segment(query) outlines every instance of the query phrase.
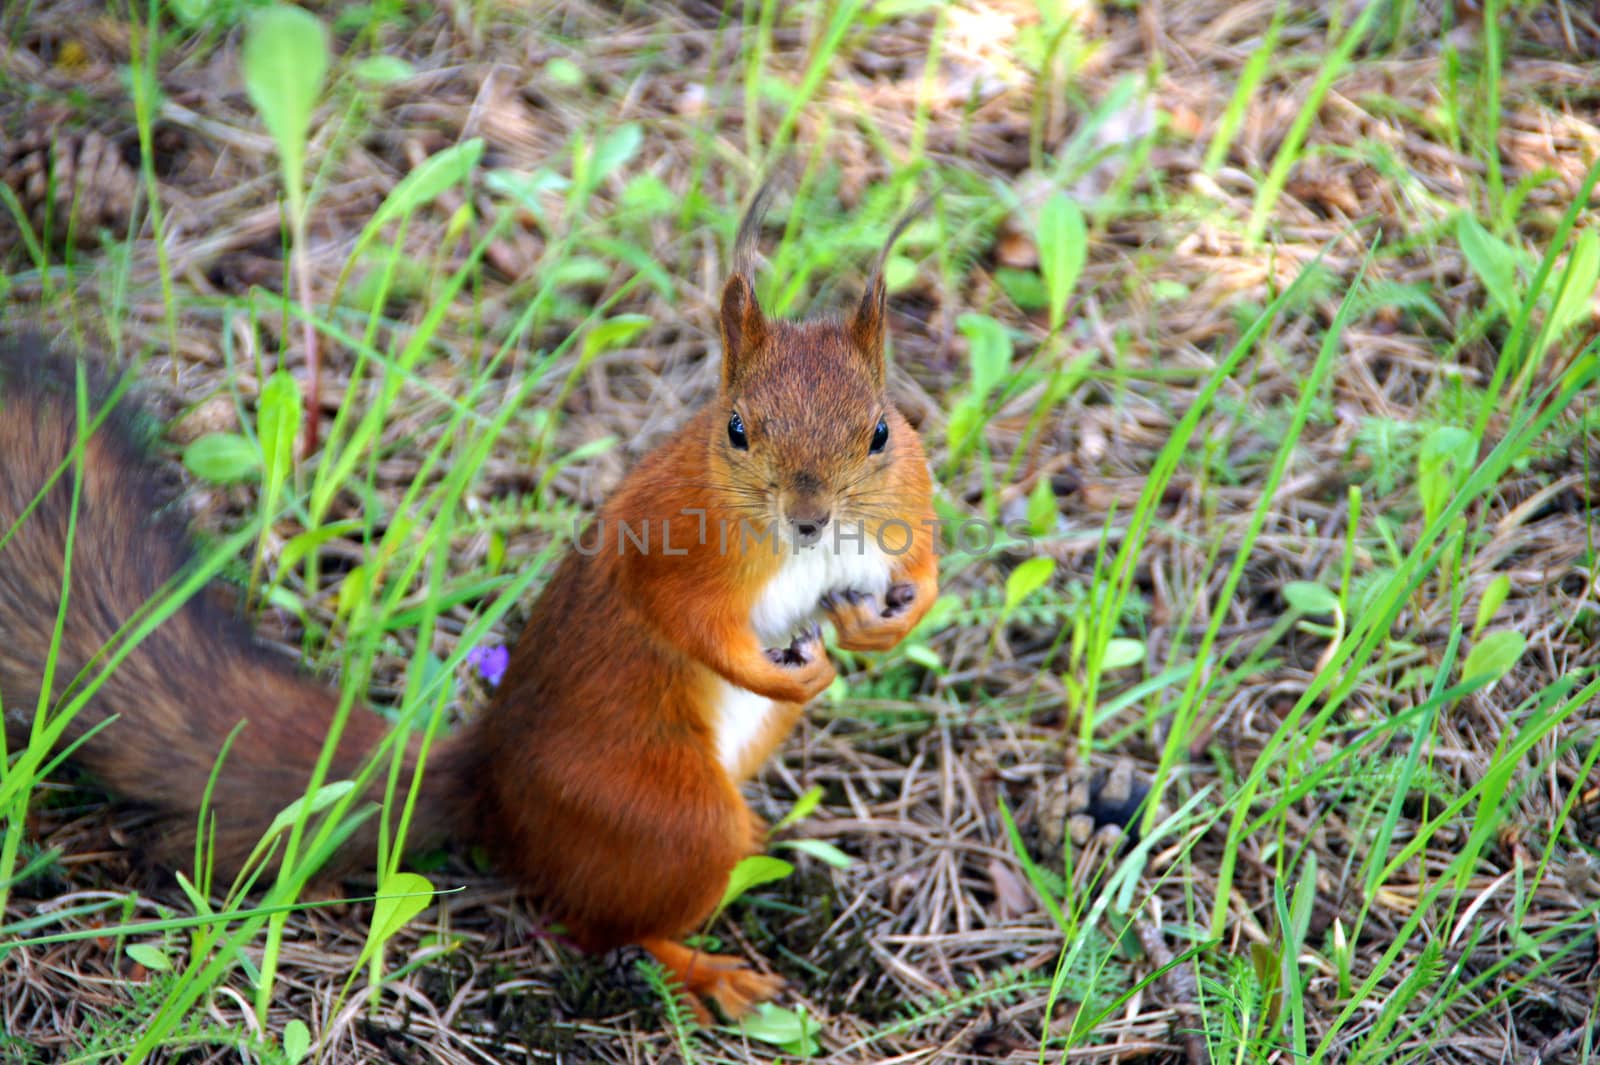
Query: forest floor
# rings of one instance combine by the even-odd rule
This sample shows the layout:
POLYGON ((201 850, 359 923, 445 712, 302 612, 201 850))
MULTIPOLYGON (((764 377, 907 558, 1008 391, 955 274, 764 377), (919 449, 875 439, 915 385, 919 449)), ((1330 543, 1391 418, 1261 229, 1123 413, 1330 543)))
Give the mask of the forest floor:
MULTIPOLYGON (((757 286, 769 311, 792 316, 850 307, 894 218, 934 192, 889 262, 893 397, 926 441, 947 520, 940 607, 894 653, 837 657, 842 678, 746 793, 771 823, 818 787, 821 801, 781 835, 794 874, 751 890, 708 930, 712 940, 786 976, 789 988, 759 1025, 692 1030, 625 953, 585 958, 469 853, 434 856, 423 871, 444 896, 384 943, 381 988, 361 956, 375 916, 370 901, 293 911, 276 946, 240 902, 222 916, 231 946, 172 923, 198 910, 170 873, 137 862, 137 817, 67 771, 35 784, 0 930, 0 1061, 758 1061, 1552 1062, 1590 1060, 1600 1034, 1597 504, 1596 303, 1600 29, 1593 4, 1031 3, 983 0, 762 4, 316 4, 334 59, 308 128, 306 226, 293 256, 279 148, 247 94, 240 61, 250 3, 196 0, 134 12, 83 0, 36 0, 0 16, 0 325, 33 327, 137 370, 194 524, 207 544, 250 523, 261 493, 203 441, 253 444, 261 382, 279 357, 305 385, 307 320, 321 350, 320 451, 301 464, 266 532, 262 635, 382 707, 403 705, 409 670, 449 671, 451 715, 471 716, 486 700, 471 648, 510 641, 551 560, 632 463, 716 390, 717 299, 741 207, 764 176, 778 176, 757 286), (1131 816, 1115 799, 1128 780, 1161 801, 1131 816), (345 478, 319 512, 305 502, 346 457, 345 478), (258 975, 270 950, 278 971, 258 1003, 258 975), (377 660, 352 680, 363 639, 377 660)), ((251 581, 250 549, 227 572, 251 581)))

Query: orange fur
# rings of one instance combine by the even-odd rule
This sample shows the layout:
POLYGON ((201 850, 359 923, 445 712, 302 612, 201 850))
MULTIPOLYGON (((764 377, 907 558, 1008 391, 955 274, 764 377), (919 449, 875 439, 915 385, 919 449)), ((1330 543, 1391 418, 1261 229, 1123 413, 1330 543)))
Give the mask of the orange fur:
POLYGON ((723 300, 724 378, 720 395, 632 471, 603 508, 595 528, 563 562, 533 611, 494 703, 475 729, 489 781, 484 813, 503 860, 581 944, 594 949, 642 942, 690 989, 736 1016, 777 991, 779 982, 738 968, 731 959, 695 955, 674 942, 701 924, 719 901, 734 865, 761 845, 762 828, 736 789, 792 730, 804 703, 830 684, 835 672, 818 642, 802 632, 790 661, 776 662, 751 621, 766 592, 784 577, 788 556, 754 539, 804 515, 862 524, 865 537, 901 544, 885 527, 903 523, 905 550, 894 556, 888 582, 911 599, 892 611, 875 596, 853 595, 849 608, 816 601, 809 612, 831 615, 847 648, 884 649, 899 641, 927 611, 937 594, 929 473, 916 434, 885 398, 882 341, 883 290, 877 281, 851 323, 785 323, 765 319, 745 277, 733 276, 723 300), (719 704, 729 685, 775 702, 729 763, 719 751, 719 704), (736 411, 748 430, 748 451, 731 446, 727 424, 736 411), (889 428, 882 454, 868 451, 880 415, 889 428))

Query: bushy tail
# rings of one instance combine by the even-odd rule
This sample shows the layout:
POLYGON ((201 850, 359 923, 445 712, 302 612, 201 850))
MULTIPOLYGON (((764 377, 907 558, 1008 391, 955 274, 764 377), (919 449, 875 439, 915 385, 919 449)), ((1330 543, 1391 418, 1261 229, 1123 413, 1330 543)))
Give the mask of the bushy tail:
MULTIPOLYGON (((47 722, 94 681, 132 633, 130 623, 170 596, 193 557, 188 537, 171 506, 172 498, 137 445, 131 405, 123 402, 94 420, 108 390, 92 380, 88 390, 91 432, 77 461, 79 387, 75 362, 50 354, 38 340, 0 338, 0 700, 13 756, 30 735, 48 667, 53 666, 47 722), (59 644, 51 649, 64 589, 67 595, 59 644)), ((213 589, 203 589, 127 651, 73 718, 56 746, 82 740, 72 757, 118 795, 155 810, 162 826, 152 849, 159 861, 181 864, 190 854, 206 784, 229 736, 238 728, 211 793, 218 870, 235 872, 279 812, 303 796, 337 708, 338 693, 298 673, 291 661, 259 644, 213 589)), ((451 829, 457 813, 461 752, 449 742, 435 745, 408 839, 410 847, 436 845, 451 829)), ((352 778, 371 751, 389 734, 389 724, 364 707, 351 710, 327 781, 352 778)), ((345 866, 373 860, 376 818, 372 818, 347 843, 335 861, 345 866)))

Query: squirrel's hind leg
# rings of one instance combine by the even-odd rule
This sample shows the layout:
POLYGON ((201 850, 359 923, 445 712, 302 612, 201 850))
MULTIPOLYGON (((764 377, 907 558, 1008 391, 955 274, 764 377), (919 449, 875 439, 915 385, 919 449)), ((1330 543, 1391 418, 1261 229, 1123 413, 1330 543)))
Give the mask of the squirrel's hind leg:
POLYGON ((714 1002, 728 1019, 736 1020, 748 1014, 758 1003, 771 1000, 785 985, 781 976, 756 972, 741 958, 698 951, 664 938, 649 938, 640 943, 690 995, 689 1001, 701 1025, 710 1025, 711 1017, 703 1002, 707 1000, 714 1002))

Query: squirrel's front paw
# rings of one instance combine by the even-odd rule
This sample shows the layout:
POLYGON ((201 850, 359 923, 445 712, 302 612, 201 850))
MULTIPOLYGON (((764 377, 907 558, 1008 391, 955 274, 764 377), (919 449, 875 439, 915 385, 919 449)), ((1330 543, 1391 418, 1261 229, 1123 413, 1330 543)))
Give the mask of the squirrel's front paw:
POLYGON ((788 647, 766 649, 765 654, 775 665, 780 666, 796 686, 795 693, 788 701, 805 702, 827 688, 836 675, 836 671, 824 648, 820 627, 813 625, 794 639, 788 647))
POLYGON ((852 589, 823 596, 820 604, 837 629, 839 646, 847 650, 864 651, 886 651, 898 644, 911 629, 913 621, 912 605, 916 599, 916 586, 908 582, 896 582, 889 587, 882 599, 852 589))

